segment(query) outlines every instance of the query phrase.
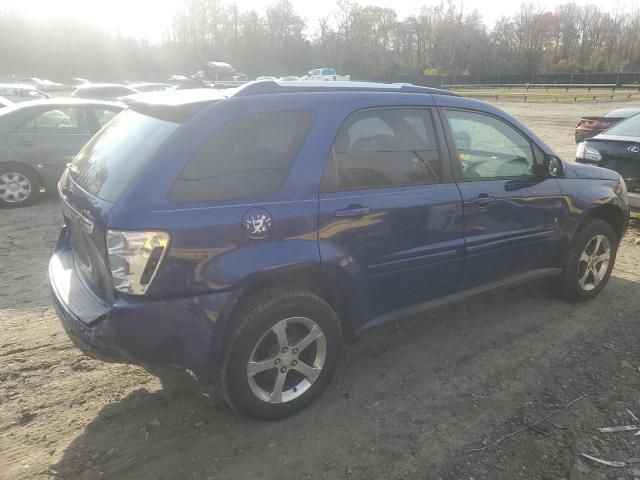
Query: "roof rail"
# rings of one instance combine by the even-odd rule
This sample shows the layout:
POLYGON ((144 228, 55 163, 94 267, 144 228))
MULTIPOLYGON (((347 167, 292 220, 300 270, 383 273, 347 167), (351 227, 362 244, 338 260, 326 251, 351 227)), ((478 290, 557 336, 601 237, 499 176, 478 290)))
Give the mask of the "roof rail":
POLYGON ((456 93, 450 91, 427 87, 403 84, 389 84, 366 82, 340 81, 288 81, 284 82, 269 80, 251 82, 239 88, 231 97, 236 97, 269 94, 313 92, 388 92, 432 94, 458 96, 456 93))

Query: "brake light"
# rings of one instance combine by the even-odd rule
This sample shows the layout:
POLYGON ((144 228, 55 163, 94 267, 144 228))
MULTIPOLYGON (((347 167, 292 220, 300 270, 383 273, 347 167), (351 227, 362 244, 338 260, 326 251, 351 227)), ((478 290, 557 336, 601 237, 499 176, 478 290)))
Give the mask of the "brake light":
POLYGON ((593 120, 581 119, 578 123, 576 127, 578 129, 585 130, 604 129, 607 125, 601 121, 597 120, 593 120))
POLYGON ((117 291, 130 294, 141 295, 145 294, 157 271, 169 244, 169 234, 165 232, 153 231, 130 231, 108 230, 106 234, 106 241, 109 258, 109 263, 114 287, 117 291))

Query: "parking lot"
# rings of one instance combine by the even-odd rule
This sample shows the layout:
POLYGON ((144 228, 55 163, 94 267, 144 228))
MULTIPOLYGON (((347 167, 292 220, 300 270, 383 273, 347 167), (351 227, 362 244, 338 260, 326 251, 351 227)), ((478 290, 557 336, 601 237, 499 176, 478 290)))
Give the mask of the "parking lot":
MULTIPOLYGON (((640 423, 632 415, 640 415, 640 323, 640 216, 634 216, 619 251, 612 279, 600 296, 588 303, 570 305, 557 299, 546 281, 487 293, 462 304, 440 309, 373 332, 352 344, 334 381, 318 402, 298 415, 275 423, 260 423, 235 415, 215 393, 197 388, 163 389, 158 380, 136 366, 106 364, 89 359, 72 346, 59 324, 49 301, 46 270, 61 220, 57 199, 49 197, 33 206, 0 213, 0 479, 56 478, 187 479, 289 478, 294 479, 371 479, 375 478, 476 479, 640 478, 640 438, 631 432, 601 433, 597 428, 640 423), (622 462, 624 466, 611 467, 580 457, 584 453, 604 460, 622 462), (551 418, 526 428, 553 413, 551 418)), ((518 117, 566 159, 575 154, 574 127, 581 115, 598 115, 629 103, 507 103, 497 104, 518 117)))

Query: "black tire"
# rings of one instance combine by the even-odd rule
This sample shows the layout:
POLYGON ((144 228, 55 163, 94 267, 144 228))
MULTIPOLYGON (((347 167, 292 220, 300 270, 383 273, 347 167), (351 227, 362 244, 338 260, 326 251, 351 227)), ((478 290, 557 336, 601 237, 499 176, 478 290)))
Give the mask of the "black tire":
MULTIPOLYGON (((0 178, 4 175, 13 173, 22 175, 29 180, 31 187, 31 191, 29 195, 23 199, 18 199, 15 201, 8 201, 0 197, 0 207, 7 208, 14 208, 26 206, 33 204, 37 199, 39 197, 41 185, 40 179, 34 171, 28 167, 18 164, 10 163, 12 164, 0 164, 0 178)), ((0 179, 0 195, 3 191, 3 183, 0 179)))
POLYGON ((559 280, 559 292, 562 298, 569 301, 576 302, 585 301, 593 298, 598 295, 607 283, 611 274, 615 261, 619 240, 615 232, 610 224, 602 220, 594 218, 590 218, 585 221, 576 234, 569 248, 564 270, 559 280), (582 288, 579 281, 580 275, 580 257, 589 243, 598 235, 602 235, 606 236, 609 242, 610 250, 610 260, 605 274, 598 284, 592 290, 586 290, 582 288))
MULTIPOLYGON (((282 418, 298 412, 308 406, 324 390, 340 363, 342 348, 342 331, 339 320, 331 307, 318 296, 304 289, 292 288, 264 289, 241 301, 231 320, 232 323, 226 336, 221 365, 220 382, 220 389, 228 404, 237 411, 247 416, 262 420, 272 420, 282 418), (326 347, 323 366, 317 378, 299 396, 281 403, 272 403, 260 398, 252 390, 248 376, 248 363, 256 346, 272 327, 282 321, 294 317, 302 317, 312 320, 322 331, 326 347)), ((287 371, 285 377, 295 382, 299 373, 287 371)), ((280 367, 274 367, 264 373, 277 376, 280 367)), ((314 343, 312 350, 320 347, 314 343)), ((301 360, 303 352, 299 352, 301 360)), ((298 370, 291 366, 290 370, 298 370)), ((303 351, 309 353, 309 348, 303 351)))

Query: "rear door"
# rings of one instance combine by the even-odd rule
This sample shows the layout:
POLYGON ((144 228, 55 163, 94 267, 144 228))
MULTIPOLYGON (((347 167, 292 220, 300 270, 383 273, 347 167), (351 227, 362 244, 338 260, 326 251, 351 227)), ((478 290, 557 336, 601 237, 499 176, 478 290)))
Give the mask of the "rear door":
POLYGON ((327 243, 354 261, 366 282, 369 295, 369 317, 374 317, 455 291, 461 269, 464 252, 462 202, 459 190, 453 180, 440 124, 432 109, 425 107, 385 107, 356 111, 345 120, 336 137, 328 159, 321 187, 319 211, 319 238, 322 250, 327 243))
POLYGON ((60 106, 50 108, 44 111, 40 110, 34 113, 33 117, 15 129, 8 137, 9 145, 17 154, 30 162, 40 164, 56 175, 60 175, 64 168, 90 139, 92 135, 87 124, 85 113, 83 108, 76 106, 60 106))
POLYGON ((555 179, 542 177, 534 173, 537 153, 531 141, 514 126, 502 119, 483 112, 449 108, 441 110, 452 154, 452 159, 464 205, 466 254, 463 279, 464 288, 469 288, 539 269, 558 266, 559 245, 557 220, 561 211, 560 187, 555 179))

